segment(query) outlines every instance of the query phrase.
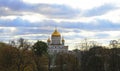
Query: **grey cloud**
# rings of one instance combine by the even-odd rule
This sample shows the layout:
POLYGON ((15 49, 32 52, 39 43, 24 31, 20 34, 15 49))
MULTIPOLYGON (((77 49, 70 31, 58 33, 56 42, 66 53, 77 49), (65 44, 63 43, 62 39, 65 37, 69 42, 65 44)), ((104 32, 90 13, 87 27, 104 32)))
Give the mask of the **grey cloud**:
MULTIPOLYGON (((99 31, 105 31, 116 30, 120 30, 120 24, 116 23, 112 23, 111 21, 100 19, 96 19, 96 20, 98 23, 97 24, 93 22, 86 23, 84 22, 59 22, 59 23, 52 20, 46 20, 39 22, 32 23, 28 21, 20 19, 21 18, 18 18, 14 20, 0 20, 0 26, 3 27, 26 27, 24 28, 27 30, 26 32, 29 30, 31 31, 28 32, 32 32, 37 33, 36 31, 43 33, 47 31, 49 31, 47 33, 53 30, 53 29, 55 26, 59 28, 60 26, 60 28, 73 29, 75 30, 76 29, 89 30, 94 31, 98 30, 99 31), (42 31, 38 31, 43 29, 40 28, 45 28, 48 30, 42 31), (39 29, 34 29, 34 27, 36 27, 39 29), (49 28, 47 29, 47 27, 51 27, 51 30, 49 28), (32 28, 30 29, 30 26, 32 28), (29 28, 29 29, 26 29, 27 28, 29 28), (97 25, 94 25, 95 24, 97 25)), ((23 29, 21 32, 24 31, 23 29)), ((68 31, 67 29, 66 32, 68 31)), ((61 31, 63 31, 62 29, 61 31)))
POLYGON ((6 1, 4 0, 0 0, 0 11, 1 15, 0 13, 1 16, 12 15, 23 15, 22 12, 26 12, 37 13, 41 14, 50 18, 72 18, 76 17, 79 13, 80 11, 76 9, 74 9, 68 6, 64 5, 50 4, 42 4, 44 3, 36 4, 31 4, 25 3, 21 0, 10 0, 6 1), (8 10, 4 9, 7 8, 8 8, 8 10))
POLYGON ((60 22, 62 23, 58 25, 61 27, 75 29, 77 29, 75 28, 85 30, 96 31, 107 31, 114 30, 112 31, 116 30, 120 30, 119 26, 120 28, 120 24, 118 23, 114 23, 110 21, 101 19, 96 19, 97 23, 91 22, 87 23, 83 22, 60 22))
POLYGON ((118 9, 120 8, 112 4, 104 4, 104 5, 97 7, 87 10, 84 11, 83 16, 89 17, 93 16, 97 16, 102 15, 110 11, 113 11, 114 9, 118 9))
POLYGON ((34 27, 30 27, 28 28, 24 27, 20 28, 22 27, 17 27, 17 31, 16 33, 17 35, 24 34, 22 35, 32 34, 48 34, 54 30, 46 29, 48 30, 42 29, 39 27, 37 27, 37 29, 32 28, 34 27), (24 32, 23 33, 23 31, 24 31, 24 32))
POLYGON ((41 27, 54 26, 54 27, 57 26, 59 25, 54 21, 50 20, 43 20, 42 22, 38 22, 32 23, 26 20, 24 20, 20 18, 17 18, 13 20, 6 20, 0 19, 0 26, 3 27, 41 27))
POLYGON ((16 15, 17 16, 24 15, 23 11, 24 12, 26 12, 26 14, 30 14, 28 12, 41 14, 49 18, 65 18, 63 19, 75 18, 79 15, 89 17, 102 15, 106 13, 115 9, 119 9, 120 8, 112 4, 104 4, 101 6, 97 7, 87 10, 83 11, 85 12, 83 13, 82 14, 80 9, 74 9, 69 6, 64 5, 52 4, 46 4, 42 3, 36 4, 30 4, 26 3, 21 0, 10 0, 6 1, 4 0, 0 0, 0 16, 16 15), (8 10, 4 9, 7 8, 8 8, 8 10))

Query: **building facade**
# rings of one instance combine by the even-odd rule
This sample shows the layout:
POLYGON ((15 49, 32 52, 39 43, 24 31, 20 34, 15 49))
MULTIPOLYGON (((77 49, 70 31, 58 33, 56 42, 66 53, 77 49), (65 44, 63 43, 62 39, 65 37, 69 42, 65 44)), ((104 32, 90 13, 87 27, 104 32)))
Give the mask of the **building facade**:
POLYGON ((49 54, 52 54, 62 52, 67 52, 68 50, 68 46, 65 46, 65 42, 64 38, 61 37, 61 34, 56 30, 58 29, 55 29, 51 36, 51 38, 48 38, 47 42, 48 46, 48 50, 49 54))

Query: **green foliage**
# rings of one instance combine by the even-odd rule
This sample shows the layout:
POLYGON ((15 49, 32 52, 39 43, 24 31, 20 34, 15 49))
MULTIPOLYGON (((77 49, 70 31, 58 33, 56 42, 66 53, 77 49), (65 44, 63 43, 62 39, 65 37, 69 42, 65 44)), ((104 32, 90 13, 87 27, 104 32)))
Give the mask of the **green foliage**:
MULTIPOLYGON (((44 71, 45 67, 43 66, 45 66, 42 62, 44 61, 41 61, 41 59, 43 56, 43 54, 47 53, 47 47, 48 47, 46 43, 42 41, 37 41, 32 47, 32 51, 34 52, 33 57, 34 57, 33 60, 35 65, 35 69, 37 69, 34 71, 44 71)), ((42 60, 47 60, 45 59, 44 59, 42 60)), ((47 61, 46 61, 47 63, 49 62, 47 61)), ((46 66, 47 66, 47 65, 46 64, 46 66)))
POLYGON ((36 55, 43 56, 41 55, 47 52, 47 47, 48 47, 46 43, 42 41, 37 41, 33 46, 33 50, 36 55))

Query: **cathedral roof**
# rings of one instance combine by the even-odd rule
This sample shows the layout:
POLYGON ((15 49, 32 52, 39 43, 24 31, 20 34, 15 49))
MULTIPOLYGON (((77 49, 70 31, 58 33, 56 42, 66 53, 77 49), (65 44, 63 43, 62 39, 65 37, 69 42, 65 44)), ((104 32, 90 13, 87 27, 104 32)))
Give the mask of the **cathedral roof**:
POLYGON ((59 32, 58 32, 56 28, 55 30, 52 34, 52 37, 60 37, 61 36, 59 32))

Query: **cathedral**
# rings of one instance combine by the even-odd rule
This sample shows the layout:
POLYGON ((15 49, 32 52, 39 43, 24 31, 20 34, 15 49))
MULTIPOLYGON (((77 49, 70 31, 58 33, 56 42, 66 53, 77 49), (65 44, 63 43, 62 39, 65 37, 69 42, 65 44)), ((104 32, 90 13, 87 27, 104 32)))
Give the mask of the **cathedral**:
POLYGON ((51 38, 48 38, 47 42, 48 46, 48 50, 49 54, 59 53, 60 52, 67 52, 68 50, 68 46, 65 46, 65 41, 63 37, 61 37, 61 34, 56 30, 58 29, 55 29, 51 36, 51 38))

